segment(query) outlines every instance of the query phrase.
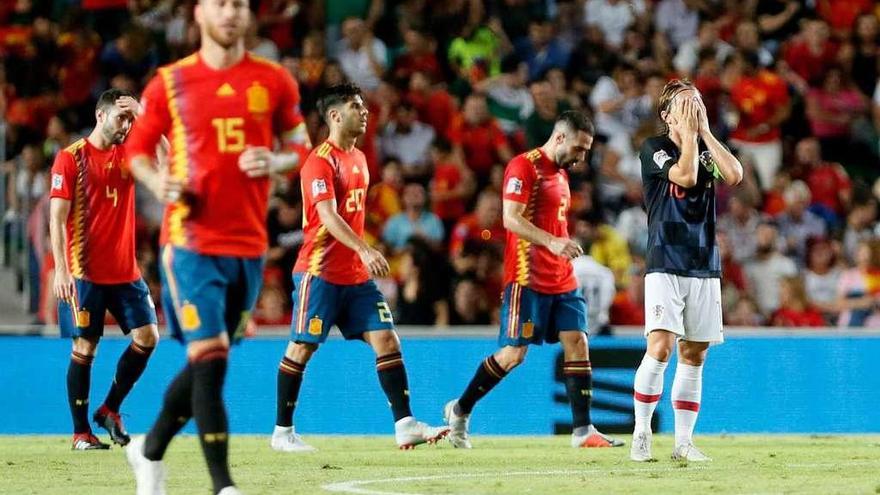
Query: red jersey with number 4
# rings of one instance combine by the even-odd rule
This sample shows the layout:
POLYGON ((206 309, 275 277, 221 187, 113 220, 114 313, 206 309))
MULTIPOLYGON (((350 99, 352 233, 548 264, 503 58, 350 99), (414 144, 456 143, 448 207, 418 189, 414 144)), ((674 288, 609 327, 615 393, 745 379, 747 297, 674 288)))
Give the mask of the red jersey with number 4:
POLYGON ((124 167, 124 148, 117 144, 106 150, 100 150, 83 138, 78 140, 57 154, 52 169, 50 197, 66 199, 71 202, 66 228, 67 236, 66 255, 69 270, 74 277, 99 284, 117 284, 133 282, 141 277, 135 256, 135 223, 134 184, 133 179, 124 167))
POLYGON ((358 236, 363 238, 364 234, 366 192, 369 185, 369 172, 364 154, 356 148, 346 152, 328 140, 314 149, 301 169, 301 186, 302 190, 305 239, 294 268, 294 272, 307 272, 333 284, 352 285, 363 283, 371 277, 358 254, 334 238, 320 220, 316 205, 325 200, 336 199, 337 212, 358 236))
POLYGON ((267 247, 266 219, 270 181, 267 177, 249 178, 238 166, 239 155, 249 147, 266 147, 273 150, 275 136, 292 130, 304 122, 299 111, 299 92, 296 84, 288 72, 276 63, 248 54, 233 66, 220 70, 208 67, 197 53, 161 68, 145 89, 142 99, 143 115, 136 120, 126 147, 130 157, 141 155, 152 156, 161 135, 165 135, 170 142, 169 163, 171 174, 185 182, 185 193, 181 200, 166 207, 160 242, 208 255, 243 257, 258 257, 263 255, 267 247))
MULTIPOLYGON (((504 201, 515 201, 527 205, 523 216, 538 228, 558 237, 569 238, 567 216, 570 204, 570 192, 567 172, 561 170, 538 148, 513 158, 506 167, 504 176, 503 197, 504 201)), ((565 257, 552 254, 546 247, 535 245, 507 230, 504 262, 505 284, 515 283, 545 294, 558 294, 572 291, 577 288, 571 261, 565 257)))

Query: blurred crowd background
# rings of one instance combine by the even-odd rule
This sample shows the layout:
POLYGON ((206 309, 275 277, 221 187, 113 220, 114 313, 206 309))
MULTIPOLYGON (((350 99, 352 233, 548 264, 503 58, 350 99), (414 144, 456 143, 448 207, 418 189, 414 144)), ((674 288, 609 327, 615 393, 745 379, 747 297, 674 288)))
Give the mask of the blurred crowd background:
MULTIPOLYGON (((328 131, 315 111, 315 95, 323 87, 349 80, 365 90, 371 115, 367 132, 359 145, 368 157, 372 183, 368 196, 368 236, 392 260, 393 276, 379 282, 401 324, 435 325, 486 324, 498 321, 503 243, 500 191, 504 164, 514 155, 545 142, 560 111, 579 108, 592 114, 598 133, 587 163, 572 171, 571 231, 589 254, 575 263, 589 302, 593 328, 644 323, 643 285, 646 232, 638 154, 642 140, 659 132, 656 104, 664 83, 674 77, 690 77, 704 96, 712 128, 739 156, 747 173, 738 188, 718 187, 718 241, 723 261, 724 314, 727 325, 877 327, 880 322, 880 158, 880 7, 869 0, 440 0, 251 0, 254 15, 246 44, 253 53, 277 61, 295 76, 313 144, 325 138, 328 131)), ((96 96, 109 86, 140 92, 157 67, 194 51, 200 42, 191 0, 4 0, 0 6, 0 139, 4 267, 15 269, 35 322, 52 323, 55 315, 51 292, 52 262, 48 239, 48 172, 56 152, 92 129, 96 96)), ((258 325, 290 322, 290 271, 302 241, 302 204, 297 176, 277 179, 267 221, 270 237, 264 286, 254 318, 258 325)), ((162 211, 145 190, 138 197, 138 259, 149 285, 158 297, 157 231, 162 211)))

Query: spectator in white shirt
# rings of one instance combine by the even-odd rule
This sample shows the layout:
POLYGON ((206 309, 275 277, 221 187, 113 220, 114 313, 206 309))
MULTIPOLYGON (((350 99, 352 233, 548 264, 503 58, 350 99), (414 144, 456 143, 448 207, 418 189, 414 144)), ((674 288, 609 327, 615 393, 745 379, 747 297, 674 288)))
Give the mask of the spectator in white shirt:
POLYGON ((646 11, 644 0, 588 0, 584 7, 584 18, 585 24, 596 27, 603 33, 605 42, 612 47, 619 47, 622 43, 626 29, 640 22, 646 11))
POLYGON ((367 27, 363 20, 356 18, 348 18, 342 25, 343 38, 339 42, 337 57, 341 67, 348 79, 365 90, 375 90, 380 84, 382 75, 388 66, 387 49, 382 41, 374 37, 367 27))
POLYGON ((394 111, 394 118, 386 126, 382 134, 380 142, 381 151, 383 158, 395 157, 401 164, 404 177, 408 179, 425 178, 429 171, 431 145, 435 137, 435 132, 432 127, 417 120, 417 113, 412 104, 406 101, 401 101, 394 111))

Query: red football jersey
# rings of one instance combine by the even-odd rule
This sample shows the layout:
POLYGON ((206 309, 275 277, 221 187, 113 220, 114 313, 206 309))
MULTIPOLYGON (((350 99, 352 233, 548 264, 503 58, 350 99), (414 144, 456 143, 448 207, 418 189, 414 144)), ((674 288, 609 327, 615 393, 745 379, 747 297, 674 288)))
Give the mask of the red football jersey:
POLYGON ((341 285, 353 285, 363 283, 370 278, 368 271, 358 255, 331 235, 321 222, 316 205, 324 200, 335 199, 337 203, 337 212, 358 236, 363 238, 364 234, 366 192, 369 185, 369 172, 364 154, 356 148, 349 152, 343 150, 328 140, 314 149, 301 169, 301 186, 302 190, 305 239, 294 267, 294 272, 308 272, 331 283, 341 285))
POLYGON ((127 170, 123 169, 125 152, 122 145, 115 145, 107 150, 99 150, 84 138, 78 140, 57 154, 52 169, 50 197, 72 201, 66 227, 67 235, 66 257, 71 274, 76 278, 100 284, 116 284, 133 282, 141 277, 135 255, 135 221, 134 182, 127 170))
POLYGON ((274 137, 294 129, 303 122, 299 109, 299 92, 295 82, 288 72, 276 63, 248 54, 234 66, 219 71, 207 66, 197 53, 161 68, 145 89, 143 96, 144 113, 134 124, 127 146, 129 157, 141 155, 152 156, 160 136, 165 135, 170 142, 169 165, 171 174, 185 181, 186 191, 181 200, 166 207, 160 242, 184 248, 206 255, 249 257, 261 257, 267 248, 266 220, 270 182, 268 178, 249 178, 238 166, 239 155, 249 146, 274 148, 274 137))
MULTIPOLYGON (((562 170, 539 149, 535 149, 513 158, 505 168, 503 198, 527 205, 523 216, 537 227, 557 237, 569 238, 567 216, 571 199, 567 172, 562 170)), ((535 245, 507 230, 504 262, 505 284, 515 283, 545 294, 556 294, 568 292, 577 288, 570 259, 552 254, 547 248, 535 245)))

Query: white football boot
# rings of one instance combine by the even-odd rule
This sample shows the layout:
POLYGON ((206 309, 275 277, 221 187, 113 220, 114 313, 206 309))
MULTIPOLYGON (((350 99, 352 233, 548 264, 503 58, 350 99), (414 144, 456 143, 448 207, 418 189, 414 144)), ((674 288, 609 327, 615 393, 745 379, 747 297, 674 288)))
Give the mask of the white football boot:
POLYGON ((447 437, 448 441, 456 448, 471 449, 472 445, 468 436, 470 414, 461 415, 455 414, 455 407, 458 401, 455 399, 447 403, 444 407, 444 419, 446 423, 450 427, 450 431, 447 437))
POLYGON ((272 434, 270 444, 272 449, 281 452, 294 452, 299 453, 314 452, 318 450, 305 442, 300 435, 296 433, 294 427, 282 427, 276 425, 272 434))
POLYGON ((409 450, 420 444, 433 444, 447 435, 451 429, 447 426, 441 427, 432 427, 422 422, 417 421, 411 415, 400 420, 395 423, 395 440, 401 450, 409 450))
POLYGON ((697 462, 707 462, 713 460, 698 449, 696 447, 692 442, 687 442, 689 443, 680 444, 675 447, 672 454, 672 459, 676 461, 697 462))
POLYGON ((649 430, 638 431, 634 431, 631 446, 630 459, 637 462, 650 462, 655 460, 652 455, 652 432, 649 430))
POLYGON ((146 458, 143 453, 145 440, 145 436, 141 435, 133 438, 125 448, 127 460, 134 473, 136 481, 136 495, 166 495, 165 485, 167 473, 163 461, 152 461, 146 458))

